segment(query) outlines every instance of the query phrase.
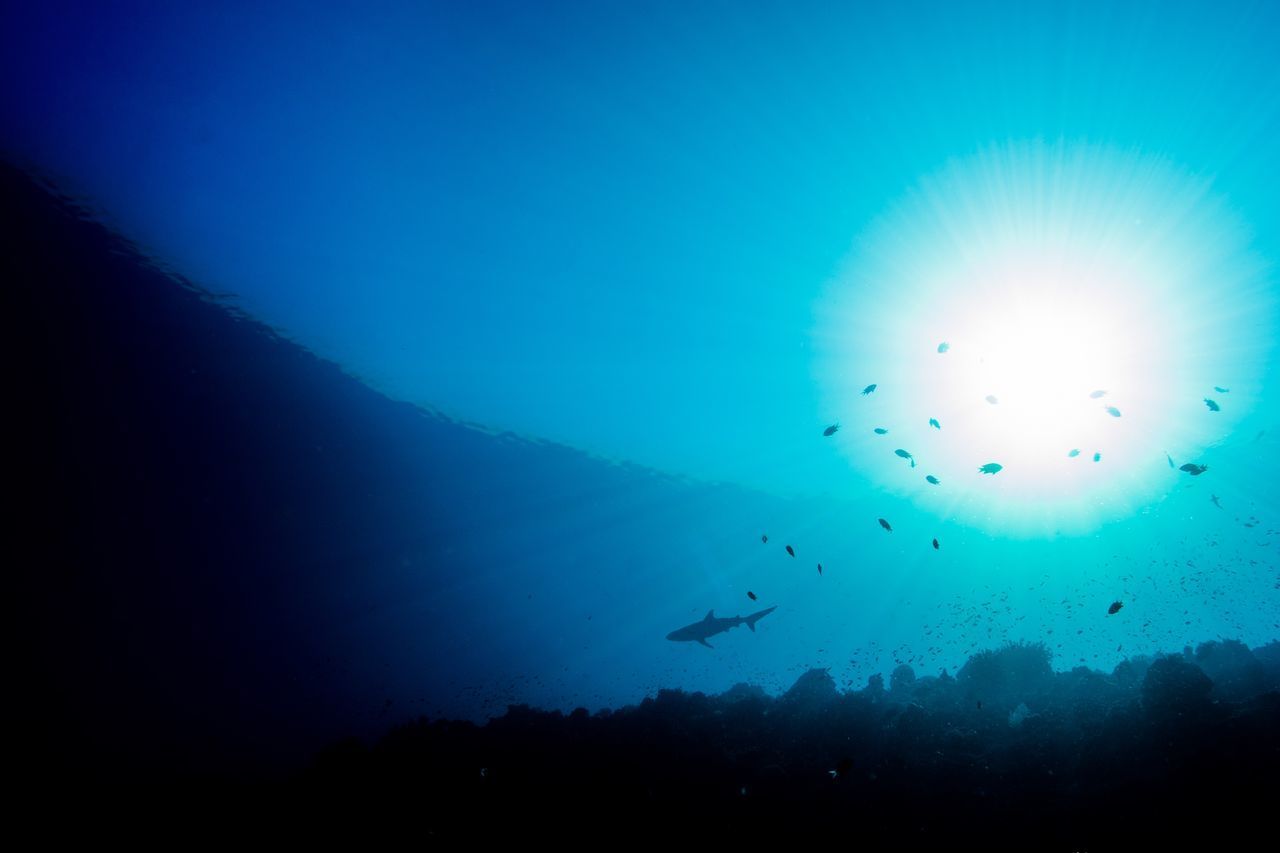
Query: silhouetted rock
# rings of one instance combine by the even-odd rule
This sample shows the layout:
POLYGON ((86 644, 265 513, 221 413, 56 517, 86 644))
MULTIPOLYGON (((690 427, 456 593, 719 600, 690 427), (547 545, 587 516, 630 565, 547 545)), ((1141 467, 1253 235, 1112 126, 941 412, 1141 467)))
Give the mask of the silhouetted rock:
POLYGON ((1209 696, 1213 688, 1213 681, 1197 666, 1176 656, 1167 656, 1156 659, 1147 670, 1142 687, 1142 700, 1144 709, 1150 718, 1167 721, 1203 716, 1210 706, 1209 696))
POLYGON ((1213 698, 1231 701, 1242 701, 1258 694, 1264 689, 1266 681, 1264 668, 1247 646, 1236 640, 1204 642, 1195 649, 1194 661, 1213 682, 1213 698))
POLYGON ((746 701, 756 703, 763 703, 772 700, 764 689, 756 685, 739 682, 719 697, 724 701, 734 703, 746 701))
POLYGON ((1113 676, 1117 684, 1124 689, 1138 689, 1141 685, 1152 660, 1149 656, 1136 656, 1119 662, 1113 671, 1113 676))
POLYGON ((1037 703, 1052 685, 1053 673, 1050 665, 1052 654, 1043 643, 1027 644, 1008 644, 998 650, 981 652, 971 657, 957 674, 956 681, 965 695, 972 699, 1012 710, 1019 702, 1037 703))
MULTIPOLYGON (((1236 834, 1261 828, 1270 817, 1269 782, 1280 768, 1280 693, 1212 703, 1210 678, 1181 652, 1117 670, 1145 673, 1140 688, 1122 686, 1117 676, 1080 667, 1055 675, 1043 647, 1013 646, 973 656, 956 679, 929 676, 913 679, 900 667, 887 694, 877 673, 863 690, 840 694, 828 670, 807 670, 781 698, 742 683, 717 696, 666 689, 636 706, 588 716, 579 708, 567 716, 516 706, 484 727, 425 721, 395 729, 371 751, 349 741, 326 752, 298 783, 298 796, 373 797, 380 811, 403 799, 404 814, 428 823, 448 838, 466 839, 495 814, 504 814, 502 826, 539 826, 572 802, 580 821, 623 821, 637 831, 669 834, 678 827, 715 827, 714 836, 761 840, 775 827, 847 838, 852 825, 860 842, 900 847, 924 840, 985 849, 1099 849, 1144 847, 1155 841, 1184 843, 1197 833, 1236 834), (977 689, 998 697, 1037 697, 1007 706, 971 703, 967 692, 977 689)), ((1208 652, 1238 662, 1238 650, 1208 652)))
POLYGON ((894 694, 904 695, 909 694, 916 681, 916 677, 912 668, 906 664, 901 664, 894 669, 890 676, 890 692, 894 694))
POLYGON ((782 701, 792 708, 819 709, 837 701, 839 697, 835 682, 828 669, 815 668, 807 671, 800 676, 793 685, 782 697, 782 701))
POLYGON ((1263 668, 1264 685, 1266 690, 1280 690, 1280 641, 1273 641, 1253 650, 1254 657, 1263 668))

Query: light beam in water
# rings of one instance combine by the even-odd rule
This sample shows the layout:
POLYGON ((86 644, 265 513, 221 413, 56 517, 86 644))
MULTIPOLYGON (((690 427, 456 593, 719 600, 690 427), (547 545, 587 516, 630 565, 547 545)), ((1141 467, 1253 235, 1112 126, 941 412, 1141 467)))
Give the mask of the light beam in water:
POLYGON ((1164 160, 1095 147, 1023 143, 994 148, 945 168, 924 180, 859 239, 845 269, 831 284, 818 306, 815 348, 825 407, 845 423, 840 446, 851 464, 894 493, 909 496, 921 507, 989 529, 1028 534, 1089 527, 1134 512, 1177 486, 1182 475, 1167 467, 1165 451, 1180 462, 1203 459, 1247 415, 1256 400, 1269 355, 1274 306, 1266 287, 1266 266, 1248 247, 1248 231, 1212 190, 1210 179, 1183 172, 1164 160), (894 446, 871 440, 871 428, 880 425, 893 427, 894 446), (894 447, 908 448, 920 464, 913 470, 892 455, 894 447), (997 475, 981 476, 977 468, 991 461, 1004 466, 997 475), (1203 398, 1221 396, 1221 412, 1210 412, 1203 398), (877 393, 863 399, 859 391, 870 382, 878 383, 877 393), (929 473, 942 480, 936 489, 923 479, 929 473), (1216 394, 1215 384, 1232 388, 1228 395, 1216 394))

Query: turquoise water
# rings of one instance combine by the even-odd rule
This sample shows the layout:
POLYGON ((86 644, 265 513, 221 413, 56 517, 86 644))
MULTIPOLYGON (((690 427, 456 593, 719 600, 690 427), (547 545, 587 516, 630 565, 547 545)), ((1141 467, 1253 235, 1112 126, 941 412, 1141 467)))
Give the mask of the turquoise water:
MULTIPOLYGON (((619 706, 665 686, 718 691, 744 679, 779 691, 809 666, 829 667, 843 686, 907 660, 921 673, 959 667, 970 652, 1013 640, 1045 640, 1059 668, 1096 666, 1225 636, 1258 646, 1276 637, 1280 613, 1276 308, 1280 215, 1273 172, 1280 117, 1280 79, 1272 54, 1280 23, 1271 4, 896 4, 883 8, 742 4, 383 4, 373 13, 338 4, 125 4, 91 11, 51 2, 0 16, 0 151, 86 202, 154 257, 383 393, 493 432, 546 441, 672 477, 596 494, 574 488, 528 516, 450 515, 426 547, 391 541, 366 590, 369 609, 334 610, 333 629, 371 675, 357 703, 376 721, 387 698, 401 708, 480 718, 514 700, 563 708, 619 706), (754 634, 740 628, 712 640, 715 651, 662 638, 711 610, 726 617, 778 605, 754 634), (1176 466, 1209 465, 1194 478, 1176 466)), ((472 500, 503 506, 501 474, 486 471, 472 500)))

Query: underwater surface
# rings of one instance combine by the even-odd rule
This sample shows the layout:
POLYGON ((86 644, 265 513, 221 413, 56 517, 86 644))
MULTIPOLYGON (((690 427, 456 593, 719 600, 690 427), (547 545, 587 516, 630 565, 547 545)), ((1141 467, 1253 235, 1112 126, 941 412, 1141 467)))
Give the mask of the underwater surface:
POLYGON ((655 833, 677 826, 716 838, 823 835, 894 845, 1112 849, 1264 826, 1280 768, 1280 426, 1276 345, 1280 211, 1273 173, 1280 75, 1270 54, 1280 21, 1266 4, 864 6, 388 4, 379 8, 55 3, 0 13, 0 269, 10 317, 14 768, 33 807, 154 797, 169 818, 297 816, 318 803, 417 824, 427 836, 464 841, 495 814, 512 819, 489 833, 577 834, 606 819, 655 833))

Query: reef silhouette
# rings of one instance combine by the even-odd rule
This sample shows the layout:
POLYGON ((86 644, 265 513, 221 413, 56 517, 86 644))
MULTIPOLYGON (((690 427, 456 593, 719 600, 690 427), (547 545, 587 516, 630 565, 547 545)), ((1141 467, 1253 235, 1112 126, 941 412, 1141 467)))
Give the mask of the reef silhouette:
POLYGON ((1253 650, 1236 641, 1212 641, 1176 654, 1126 659, 1110 674, 1082 667, 1055 673, 1046 646, 1019 643, 975 655, 954 675, 918 676, 906 664, 855 691, 841 692, 826 669, 810 669, 779 697, 742 683, 719 695, 664 690, 634 706, 591 714, 580 708, 568 714, 516 705, 485 725, 425 719, 396 728, 371 747, 353 739, 331 746, 293 784, 308 797, 351 803, 374 801, 393 818, 411 819, 442 837, 468 838, 485 815, 502 815, 504 827, 574 834, 588 824, 628 827, 627 834, 698 833, 720 838, 829 837, 860 843, 941 849, 1153 849, 1153 844, 1213 837, 1217 844, 1250 830, 1266 831, 1280 754, 1280 642, 1253 650))

